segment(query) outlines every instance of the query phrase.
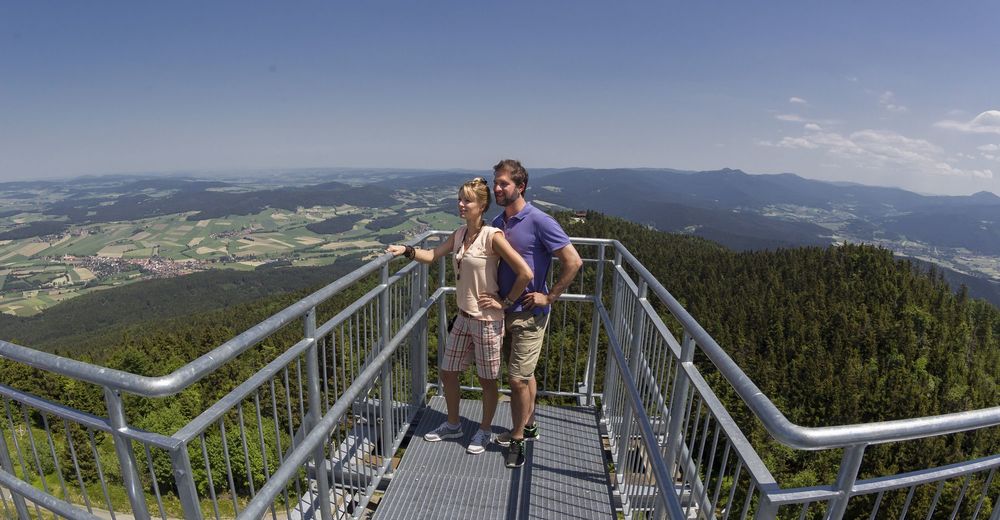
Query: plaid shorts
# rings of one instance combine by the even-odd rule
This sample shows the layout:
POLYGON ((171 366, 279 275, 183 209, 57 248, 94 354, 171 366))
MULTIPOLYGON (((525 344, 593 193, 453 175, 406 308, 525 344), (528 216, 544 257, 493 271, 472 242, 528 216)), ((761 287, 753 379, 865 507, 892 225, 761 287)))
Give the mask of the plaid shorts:
POLYGON ((477 375, 484 379, 498 379, 500 372, 501 347, 503 338, 504 324, 502 320, 488 321, 469 318, 459 314, 456 319, 453 328, 448 336, 440 370, 462 372, 474 361, 477 368, 477 375))

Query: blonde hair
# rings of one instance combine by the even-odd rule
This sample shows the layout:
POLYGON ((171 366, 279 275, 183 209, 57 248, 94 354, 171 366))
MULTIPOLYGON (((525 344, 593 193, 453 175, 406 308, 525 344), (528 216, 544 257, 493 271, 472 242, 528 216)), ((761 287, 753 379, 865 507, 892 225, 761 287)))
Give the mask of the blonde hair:
POLYGON ((486 178, 478 177, 464 183, 459 190, 459 196, 464 196, 470 200, 474 200, 483 206, 483 214, 490 208, 490 190, 486 178))

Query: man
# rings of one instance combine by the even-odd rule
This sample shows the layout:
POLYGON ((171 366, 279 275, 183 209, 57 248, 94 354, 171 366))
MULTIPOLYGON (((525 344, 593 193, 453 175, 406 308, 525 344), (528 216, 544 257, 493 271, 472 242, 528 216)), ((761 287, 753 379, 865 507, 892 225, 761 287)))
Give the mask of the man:
MULTIPOLYGON (((553 218, 527 202, 524 197, 528 182, 528 173, 518 161, 509 159, 499 162, 494 168, 494 194, 497 204, 505 208, 492 222, 492 226, 503 230, 508 241, 517 253, 521 255, 533 271, 533 277, 522 296, 506 302, 504 349, 509 358, 509 382, 511 389, 512 430, 497 437, 497 443, 508 447, 505 466, 512 468, 524 465, 524 440, 539 438, 537 425, 534 421, 534 410, 537 388, 534 372, 542 346, 552 303, 568 288, 582 265, 580 257, 564 230, 553 218), (545 287, 553 254, 559 259, 562 267, 559 278, 552 288, 545 287)), ((498 274, 499 294, 508 294, 516 278, 513 269, 501 259, 498 274)))

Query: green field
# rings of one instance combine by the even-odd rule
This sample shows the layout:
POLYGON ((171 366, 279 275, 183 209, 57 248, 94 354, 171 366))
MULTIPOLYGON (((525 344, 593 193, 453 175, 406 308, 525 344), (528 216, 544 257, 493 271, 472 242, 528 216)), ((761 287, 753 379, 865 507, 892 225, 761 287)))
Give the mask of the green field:
MULTIPOLYGON (((63 300, 96 290, 158 276, 170 276, 208 269, 251 270, 268 261, 292 260, 294 265, 307 266, 329 265, 344 254, 376 252, 385 248, 379 238, 390 235, 411 234, 428 226, 417 221, 428 223, 431 228, 453 229, 459 221, 455 215, 436 213, 425 215, 414 212, 408 220, 396 226, 375 232, 364 226, 374 219, 394 215, 403 210, 405 203, 395 208, 358 208, 350 206, 301 208, 297 211, 267 209, 257 214, 198 220, 186 220, 190 214, 177 214, 135 221, 73 226, 62 235, 0 242, 0 312, 21 316, 33 315, 63 300), (335 234, 318 234, 306 229, 307 225, 338 216, 351 214, 363 216, 350 230, 335 234), (96 277, 84 279, 77 268, 96 277)), ((23 221, 31 214, 16 216, 23 221)))

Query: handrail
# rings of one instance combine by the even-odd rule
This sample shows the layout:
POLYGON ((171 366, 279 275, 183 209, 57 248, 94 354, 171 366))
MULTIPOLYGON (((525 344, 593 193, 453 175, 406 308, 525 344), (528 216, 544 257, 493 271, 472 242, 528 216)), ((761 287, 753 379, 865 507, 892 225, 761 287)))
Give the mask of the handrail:
POLYGON ((953 433, 991 426, 1000 425, 1000 406, 934 416, 868 423, 820 427, 800 426, 790 421, 738 366, 732 359, 672 295, 618 240, 613 240, 615 249, 647 283, 650 290, 660 298, 667 308, 728 381, 774 439, 791 448, 810 450, 818 450, 863 444, 877 444, 953 433))
MULTIPOLYGON (((304 315, 307 311, 339 293, 363 278, 375 272, 393 259, 392 255, 385 254, 294 303, 205 354, 166 375, 153 377, 105 367, 60 356, 0 340, 0 356, 43 370, 99 385, 147 397, 166 397, 180 392, 281 328, 304 315)), ((430 230, 410 240, 407 244, 419 243, 434 235, 445 232, 430 230)))
POLYGON ((678 497, 673 488, 672 469, 667 467, 658 444, 658 437, 653 431, 648 417, 645 412, 635 379, 629 368, 629 364, 621 348, 621 344, 614 329, 611 325, 612 321, 604 305, 598 302, 597 306, 601 321, 605 324, 605 328, 608 338, 608 351, 618 366, 630 407, 636 415, 634 419, 638 425, 641 433, 640 438, 644 445, 647 455, 652 462, 651 468, 655 476, 656 486, 668 512, 667 518, 676 519, 685 518, 678 497))
POLYGON ((374 357, 299 444, 287 454, 283 462, 240 514, 237 518, 262 518, 270 504, 282 490, 285 484, 313 454, 313 450, 322 445, 339 420, 350 408, 359 395, 370 385, 372 380, 383 370, 385 364, 397 350, 407 336, 427 313, 435 301, 429 298, 419 308, 374 357))

